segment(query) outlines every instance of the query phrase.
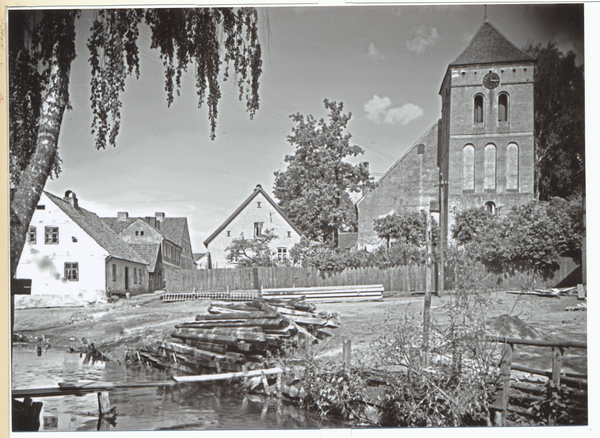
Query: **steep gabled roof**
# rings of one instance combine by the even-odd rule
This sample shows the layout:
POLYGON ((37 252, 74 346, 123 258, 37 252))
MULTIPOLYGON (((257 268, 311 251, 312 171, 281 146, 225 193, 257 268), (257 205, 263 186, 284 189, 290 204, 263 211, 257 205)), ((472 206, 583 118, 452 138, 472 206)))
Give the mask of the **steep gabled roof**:
POLYGON ((148 272, 152 274, 155 270, 157 261, 162 243, 131 242, 128 244, 147 262, 148 266, 148 272))
POLYGON ((185 229, 186 229, 187 219, 186 217, 166 217, 160 221, 160 227, 159 232, 164 236, 183 248, 183 240, 185 229))
POLYGON ((276 210, 282 217, 292 228, 295 231, 302 236, 302 232, 296 227, 281 209, 262 188, 261 185, 257 185, 253 192, 234 212, 231 216, 227 218, 225 222, 203 242, 207 248, 209 243, 222 232, 246 207, 258 194, 262 194, 265 198, 276 210))
POLYGON ((145 260, 138 254, 125 242, 119 238, 115 232, 105 225, 101 219, 95 214, 80 207, 75 208, 68 202, 48 192, 44 192, 52 202, 56 205, 87 234, 113 257, 143 264, 147 264, 145 260))
POLYGON ((528 55, 518 48, 511 42, 497 29, 490 23, 485 21, 478 30, 462 53, 450 64, 451 66, 473 64, 497 63, 503 62, 534 61, 534 58, 528 55))
POLYGON ((376 188, 404 159, 407 156, 414 150, 433 129, 437 129, 438 125, 441 121, 440 119, 434 123, 432 127, 427 130, 425 134, 424 134, 406 151, 404 155, 393 164, 385 173, 375 184, 375 188, 362 196, 356 203, 357 205, 376 188))
POLYGON ((116 217, 102 217, 101 220, 104 224, 110 228, 117 234, 119 234, 137 220, 137 218, 128 218, 124 220, 120 220, 116 217))

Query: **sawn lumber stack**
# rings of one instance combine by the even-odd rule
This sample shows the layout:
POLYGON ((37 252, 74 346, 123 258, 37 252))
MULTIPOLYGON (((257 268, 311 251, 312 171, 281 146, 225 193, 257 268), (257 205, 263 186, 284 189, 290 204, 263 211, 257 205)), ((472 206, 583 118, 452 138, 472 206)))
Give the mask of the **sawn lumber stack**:
POLYGON ((376 285, 333 286, 323 287, 282 288, 278 289, 261 289, 262 297, 267 299, 272 298, 276 298, 284 300, 301 297, 305 297, 305 301, 318 302, 364 301, 381 300, 383 297, 384 286, 380 284, 376 285))
POLYGON ((208 314, 197 315, 194 321, 186 322, 175 326, 176 331, 171 334, 172 341, 158 343, 137 352, 133 359, 160 368, 173 368, 193 374, 206 374, 227 371, 236 372, 264 368, 268 357, 279 350, 285 345, 293 344, 303 339, 313 343, 332 335, 326 329, 339 327, 339 314, 329 312, 316 313, 316 304, 307 302, 301 297, 287 300, 255 298, 251 302, 241 303, 213 302, 208 309, 208 314))

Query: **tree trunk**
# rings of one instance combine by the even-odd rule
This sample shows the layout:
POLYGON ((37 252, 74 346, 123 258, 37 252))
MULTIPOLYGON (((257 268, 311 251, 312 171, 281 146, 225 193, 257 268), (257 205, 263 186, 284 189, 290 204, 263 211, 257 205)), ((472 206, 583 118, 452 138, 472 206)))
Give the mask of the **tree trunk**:
POLYGON ((59 65, 60 42, 57 41, 54 46, 51 64, 49 89, 43 101, 40 116, 36 149, 15 190, 11 193, 10 218, 10 248, 11 278, 15 277, 16 271, 25 242, 28 228, 54 162, 58 147, 58 140, 63 116, 67 103, 70 69, 70 65, 59 65))

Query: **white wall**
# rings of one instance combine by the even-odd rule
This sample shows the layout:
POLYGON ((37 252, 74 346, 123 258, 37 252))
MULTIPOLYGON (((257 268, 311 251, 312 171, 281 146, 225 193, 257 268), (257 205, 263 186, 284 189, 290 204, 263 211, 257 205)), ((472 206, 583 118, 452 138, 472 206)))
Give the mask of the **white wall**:
POLYGON ((68 296, 81 301, 94 301, 105 296, 106 287, 105 276, 105 262, 108 252, 101 247, 78 226, 43 193, 39 205, 45 205, 45 210, 36 210, 31 221, 31 226, 36 226, 36 243, 26 243, 17 269, 16 278, 32 279, 31 295, 49 295, 68 296), (77 262, 79 266, 79 281, 69 281, 65 279, 65 262, 77 262), (44 244, 46 225, 59 228, 59 244, 44 244))
POLYGON ((293 228, 266 199, 260 192, 233 221, 209 244, 208 249, 210 253, 212 266, 213 269, 219 268, 236 267, 234 265, 227 263, 225 250, 232 242, 234 238, 239 238, 242 232, 245 238, 250 239, 254 237, 254 222, 264 222, 263 230, 272 229, 278 238, 272 240, 270 246, 275 256, 277 255, 277 249, 281 247, 286 248, 289 256, 289 250, 297 243, 301 240, 301 236, 293 228), (260 208, 257 206, 260 201, 260 208), (290 231, 290 237, 287 236, 290 231))

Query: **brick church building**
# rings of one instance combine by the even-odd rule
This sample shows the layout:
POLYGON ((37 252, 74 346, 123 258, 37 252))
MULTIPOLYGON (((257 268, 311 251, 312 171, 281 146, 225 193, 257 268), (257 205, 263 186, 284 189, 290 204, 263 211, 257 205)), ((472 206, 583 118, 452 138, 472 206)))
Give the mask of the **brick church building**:
POLYGON ((482 207, 493 213, 507 212, 511 206, 520 205, 534 199, 534 71, 536 61, 518 48, 490 23, 485 21, 464 50, 448 67, 439 92, 442 99, 442 116, 384 175, 373 190, 365 194, 357 203, 359 223, 357 248, 362 249, 380 245, 381 241, 373 230, 374 219, 396 212, 408 210, 425 210, 432 204, 441 206, 440 220, 443 234, 448 235, 454 212, 473 207, 482 207))

